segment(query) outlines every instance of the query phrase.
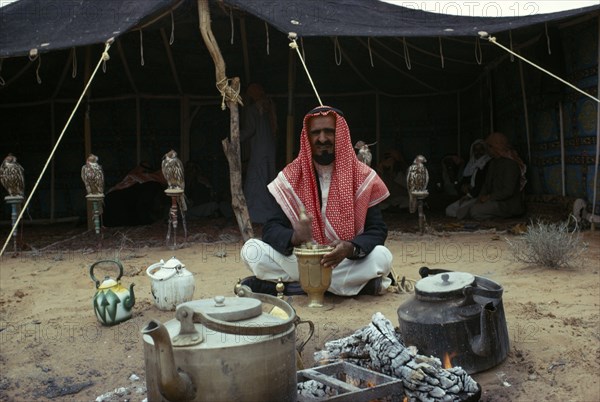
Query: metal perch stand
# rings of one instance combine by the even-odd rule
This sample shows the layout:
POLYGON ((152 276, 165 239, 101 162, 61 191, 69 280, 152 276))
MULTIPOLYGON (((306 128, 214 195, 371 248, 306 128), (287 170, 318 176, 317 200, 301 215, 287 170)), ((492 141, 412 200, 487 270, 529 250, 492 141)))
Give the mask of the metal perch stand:
POLYGON ((95 231, 97 235, 101 233, 101 228, 100 217, 102 213, 102 203, 104 198, 104 194, 89 194, 85 196, 88 200, 92 202, 93 214, 93 219, 95 231))
MULTIPOLYGON (((175 249, 177 246, 176 234, 178 223, 178 216, 179 202, 180 198, 184 196, 184 190, 177 188, 174 189, 170 188, 165 190, 167 196, 171 197, 171 206, 169 211, 168 230, 166 238, 166 245, 172 249, 175 249), (171 231, 173 231, 173 240, 172 245, 170 245, 171 235, 171 231)), ((181 209, 181 214, 184 232, 184 243, 187 239, 187 227, 185 219, 185 212, 181 209)))
POLYGON ((23 196, 5 196, 5 200, 7 204, 11 205, 11 224, 14 228, 12 236, 13 236, 14 251, 16 252, 18 251, 17 242, 17 227, 14 226, 17 224, 17 219, 21 210, 23 204, 24 198, 23 196))
POLYGON ((419 225, 420 235, 424 234, 426 223, 426 217, 423 210, 423 203, 424 199, 428 197, 429 194, 428 191, 413 191, 412 194, 417 200, 418 213, 419 225))

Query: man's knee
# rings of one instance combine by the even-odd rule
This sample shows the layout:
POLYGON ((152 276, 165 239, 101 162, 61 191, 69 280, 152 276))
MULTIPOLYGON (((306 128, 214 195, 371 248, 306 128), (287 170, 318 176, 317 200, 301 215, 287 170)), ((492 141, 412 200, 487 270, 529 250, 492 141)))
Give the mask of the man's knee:
POLYGON ((255 263, 261 260, 264 250, 260 243, 261 241, 257 239, 248 239, 244 244, 241 249, 240 253, 241 259, 245 262, 250 264, 255 263))

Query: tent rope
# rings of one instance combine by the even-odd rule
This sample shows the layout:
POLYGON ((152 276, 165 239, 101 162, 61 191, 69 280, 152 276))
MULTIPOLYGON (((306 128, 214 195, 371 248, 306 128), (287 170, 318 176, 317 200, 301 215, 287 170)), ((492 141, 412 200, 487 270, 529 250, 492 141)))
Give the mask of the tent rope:
POLYGON ((76 78, 77 74, 77 66, 78 68, 77 61, 77 54, 76 49, 74 46, 72 49, 72 78, 76 78))
POLYGON ((480 37, 484 39, 488 39, 488 41, 495 45, 512 54, 518 58, 533 66, 538 69, 563 83, 576 91, 600 104, 600 99, 597 98, 587 93, 579 88, 556 75, 530 61, 517 53, 513 52, 498 42, 495 37, 491 36, 486 32, 481 31, 483 32, 479 32, 480 37))
POLYGON ((230 7, 230 14, 229 12, 230 21, 231 35, 230 40, 230 44, 233 45, 234 43, 234 22, 232 10, 230 7))
POLYGON ((2 68, 4 60, 3 58, 0 58, 0 86, 4 86, 6 83, 1 74, 2 70, 2 68))
POLYGON ((270 45, 269 28, 268 24, 265 20, 266 43, 266 49, 267 55, 270 55, 270 45))
POLYGON ((42 80, 40 74, 41 62, 42 58, 40 54, 38 57, 38 65, 36 69, 36 79, 38 84, 41 84, 42 82, 42 80))
POLYGON ((103 60, 108 60, 109 58, 108 51, 115 38, 110 38, 105 44, 105 48, 98 62, 85 87, 71 113, 46 162, 41 172, 19 214, 1 250, 0 251, 0 257, 3 255, 6 248, 10 241, 12 236, 31 200, 42 178, 60 143, 72 119, 97 72, 103 60))
POLYGON ((478 65, 481 65, 482 63, 482 53, 481 44, 479 38, 479 37, 476 38, 475 51, 475 58, 478 65))
POLYGON ((445 63, 443 51, 442 40, 441 36, 437 38, 439 38, 439 43, 440 53, 441 63, 442 69, 445 68, 445 63))
POLYGON ((303 58, 300 52, 297 44, 296 41, 297 34, 293 32, 290 32, 288 36, 288 37, 291 41, 289 45, 292 49, 296 50, 297 53, 301 61, 312 87, 319 102, 320 106, 323 106, 323 102, 322 102, 314 83, 314 82, 310 74, 303 58))
POLYGON ((341 65, 342 61, 341 47, 338 40, 338 39, 337 35, 334 39, 334 56, 336 65, 339 66, 341 65))
POLYGON ((144 57, 143 40, 143 32, 140 28, 140 50, 141 62, 141 66, 144 66, 145 64, 144 57))
POLYGON ((409 71, 412 67, 410 59, 410 56, 407 43, 406 38, 403 38, 403 51, 406 64, 406 65, 409 71))
POLYGON ((513 62, 514 62, 514 57, 513 53, 514 53, 513 47, 512 30, 509 30, 509 43, 511 52, 510 57, 510 61, 513 62))
POLYGON ((371 67, 374 67, 373 54, 372 55, 371 43, 371 39, 372 38, 368 37, 367 44, 368 45, 368 49, 370 60, 371 67))
POLYGON ((550 38, 548 31, 548 26, 546 21, 545 26, 545 33, 547 41, 548 54, 551 55, 551 51, 550 38))
POLYGON ((169 45, 173 45, 175 37, 175 28, 174 15, 172 9, 170 13, 171 21, 171 33, 169 43, 169 45))

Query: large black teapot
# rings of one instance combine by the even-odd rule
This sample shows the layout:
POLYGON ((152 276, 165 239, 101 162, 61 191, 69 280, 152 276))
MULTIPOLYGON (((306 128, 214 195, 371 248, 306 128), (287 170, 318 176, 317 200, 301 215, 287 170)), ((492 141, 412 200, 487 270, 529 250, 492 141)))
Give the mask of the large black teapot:
POLYGON ((503 288, 497 283, 486 278, 466 273, 423 267, 418 271, 422 278, 415 285, 415 297, 401 304, 398 309, 399 329, 405 344, 417 346, 420 354, 435 356, 446 361, 452 366, 460 366, 471 374, 491 368, 502 362, 507 356, 509 348, 509 340, 502 300, 503 288))

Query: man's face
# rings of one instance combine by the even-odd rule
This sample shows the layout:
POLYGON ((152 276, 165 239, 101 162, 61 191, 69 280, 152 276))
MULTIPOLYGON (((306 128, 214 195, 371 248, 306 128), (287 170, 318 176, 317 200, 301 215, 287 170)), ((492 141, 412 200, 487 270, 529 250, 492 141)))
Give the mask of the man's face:
POLYGON ((322 165, 328 165, 332 163, 334 159, 335 139, 335 116, 330 114, 323 116, 324 115, 315 116, 308 121, 308 138, 310 143, 313 159, 318 163, 322 165))
POLYGON ((478 159, 482 157, 486 152, 486 150, 483 144, 481 143, 477 143, 473 148, 473 152, 475 159, 478 159))
POLYGON ((493 158, 497 158, 501 156, 500 155, 499 151, 492 141, 486 140, 488 154, 493 158))

